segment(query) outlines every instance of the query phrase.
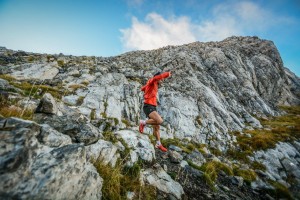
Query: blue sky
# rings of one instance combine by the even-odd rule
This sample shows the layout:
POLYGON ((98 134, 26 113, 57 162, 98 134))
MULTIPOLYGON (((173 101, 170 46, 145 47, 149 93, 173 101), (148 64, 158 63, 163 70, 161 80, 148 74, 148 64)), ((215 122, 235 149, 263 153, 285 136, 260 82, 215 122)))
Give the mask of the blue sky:
POLYGON ((219 41, 233 35, 240 36, 258 36, 264 39, 272 40, 278 48, 285 65, 300 77, 300 0, 247 0, 243 1, 231 0, 127 0, 0 0, 0 46, 4 46, 10 49, 42 53, 63 53, 68 55, 109 56, 115 56, 131 50, 143 50, 154 49, 168 45, 179 45, 197 41, 205 42, 210 41, 219 41))

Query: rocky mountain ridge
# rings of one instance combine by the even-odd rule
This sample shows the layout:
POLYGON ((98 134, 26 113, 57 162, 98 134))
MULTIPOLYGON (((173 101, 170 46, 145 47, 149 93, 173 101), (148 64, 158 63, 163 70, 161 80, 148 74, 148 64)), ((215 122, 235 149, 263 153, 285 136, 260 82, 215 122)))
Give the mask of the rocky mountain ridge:
MULTIPOLYGON (((116 166, 126 145, 130 150, 126 166, 133 166, 139 159, 150 163, 163 159, 154 170, 149 168, 141 173, 146 184, 154 185, 163 191, 163 198, 196 198, 185 194, 185 187, 178 177, 179 183, 173 180, 170 175, 195 164, 200 166, 211 160, 234 166, 233 162, 216 155, 208 149, 215 149, 219 152, 225 152, 236 147, 237 137, 233 132, 265 128, 260 122, 285 113, 277 107, 281 105, 300 105, 300 79, 285 67, 273 42, 253 37, 232 37, 219 42, 202 43, 198 42, 180 46, 170 46, 150 51, 135 51, 112 57, 97 57, 37 54, 0 48, 0 85, 2 100, 14 99, 22 109, 30 108, 36 110, 31 123, 13 118, 2 119, 3 145, 2 178, 16 177, 14 173, 21 174, 22 169, 17 165, 11 165, 11 160, 15 163, 22 162, 33 175, 44 168, 38 166, 45 162, 36 158, 34 162, 38 167, 20 160, 19 148, 27 149, 25 157, 34 157, 31 152, 39 158, 44 157, 55 158, 57 149, 72 149, 70 154, 72 163, 79 151, 86 159, 79 159, 81 164, 75 174, 80 174, 81 182, 91 179, 84 173, 93 174, 97 171, 89 164, 92 158, 101 158, 105 164, 116 166), (156 152, 151 143, 151 128, 147 126, 145 135, 138 135, 137 130, 137 121, 145 117, 141 110, 143 97, 140 88, 156 71, 171 71, 172 76, 163 83, 159 91, 159 111, 165 120, 161 128, 162 138, 172 140, 180 139, 187 145, 191 143, 197 145, 204 144, 208 148, 206 153, 200 152, 192 148, 192 152, 171 151, 166 155, 156 152), (24 133, 25 141, 37 144, 38 148, 18 145, 12 141, 17 140, 15 133, 19 132, 23 133, 23 128, 31 130, 27 124, 33 124, 42 131, 35 131, 33 141, 24 133), (117 143, 107 140, 107 132, 113 133, 113 137, 118 139, 117 143), (172 187, 165 188, 159 184, 162 179, 172 187), (164 159, 175 159, 174 164, 164 163, 164 159), (9 153, 9 145, 16 151, 9 153), (80 172, 86 167, 91 171, 80 172), (176 170, 168 173, 168 168, 176 170)), ((262 172, 263 176, 274 181, 278 181, 290 188, 287 178, 291 176, 298 182, 293 190, 300 186, 299 137, 298 142, 280 143, 270 152, 258 152, 251 157, 252 162, 258 161, 266 166, 266 172, 262 172)), ((29 180, 33 181, 32 187, 38 192, 52 190, 50 182, 55 179, 55 173, 62 175, 70 168, 64 166, 62 171, 56 172, 55 168, 46 165, 45 171, 50 170, 49 182, 42 186, 36 187, 33 180, 24 175, 14 180, 22 179, 21 183, 17 185, 1 182, 6 189, 11 188, 19 198, 40 198, 32 194, 25 194, 23 183, 29 180)), ((73 198, 86 198, 80 194, 87 193, 96 199, 101 198, 101 173, 98 178, 94 175, 94 185, 100 186, 95 190, 86 186, 77 191, 83 191, 73 198)), ((272 189, 272 186, 261 178, 257 178, 246 191, 250 191, 249 199, 265 198, 256 193, 251 193, 251 190, 272 189)), ((228 196, 230 189, 223 185, 228 192, 222 195, 228 198, 242 198, 241 195, 228 196)), ((238 181, 237 188, 248 186, 238 181)), ((1 191, 3 197, 9 197, 7 192, 1 191)), ((203 193, 206 198, 218 198, 203 193)), ((233 178, 231 182, 238 180, 233 178)))

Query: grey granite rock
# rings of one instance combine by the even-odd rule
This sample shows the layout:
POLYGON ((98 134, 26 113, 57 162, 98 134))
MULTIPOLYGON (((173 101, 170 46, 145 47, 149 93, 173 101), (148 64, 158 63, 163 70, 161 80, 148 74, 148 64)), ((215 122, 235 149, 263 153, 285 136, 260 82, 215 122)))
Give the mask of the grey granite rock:
POLYGON ((57 104, 53 97, 50 93, 45 93, 40 101, 40 102, 35 112, 40 113, 55 114, 59 113, 58 112, 57 104))
MULTIPOLYGON (((93 165, 86 160, 86 154, 84 146, 77 144, 68 144, 62 147, 53 149, 48 146, 44 146, 37 138, 40 134, 41 127, 37 124, 31 121, 22 120, 15 118, 8 118, 4 126, 0 128, 0 134, 1 138, 0 145, 0 199, 65 199, 100 199, 102 195, 101 189, 103 180, 98 174, 93 165)), ((43 143, 50 141, 43 138, 43 143)), ((46 137, 46 132, 42 134, 46 137)))
POLYGON ((102 139, 102 134, 98 131, 96 127, 95 127, 87 121, 76 118, 76 116, 68 115, 59 116, 55 115, 51 115, 42 113, 37 113, 36 115, 35 113, 33 120, 39 123, 47 124, 59 132, 67 135, 71 137, 73 143, 74 142, 79 143, 83 143, 87 145, 90 144, 97 142, 101 137, 102 139))
POLYGON ((169 199, 170 198, 181 199, 181 197, 184 193, 182 186, 177 182, 172 179, 163 169, 162 167, 158 166, 156 168, 152 169, 150 168, 145 170, 141 172, 141 180, 143 180, 144 184, 147 183, 155 187, 159 190, 170 195, 169 199))

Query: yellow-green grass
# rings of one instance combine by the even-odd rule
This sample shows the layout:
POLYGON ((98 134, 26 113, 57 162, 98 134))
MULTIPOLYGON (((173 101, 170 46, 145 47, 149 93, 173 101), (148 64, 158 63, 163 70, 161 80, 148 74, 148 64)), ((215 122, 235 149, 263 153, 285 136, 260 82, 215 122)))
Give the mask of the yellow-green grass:
POLYGON ((241 151, 236 153, 228 151, 232 156, 240 154, 236 156, 241 158, 244 156, 251 155, 253 151, 261 150, 265 150, 270 148, 274 148, 278 142, 287 142, 296 140, 300 139, 300 106, 295 106, 293 107, 280 107, 288 113, 284 115, 276 117, 272 117, 268 120, 261 120, 261 124, 265 127, 269 127, 268 129, 264 129, 246 130, 245 132, 246 134, 242 134, 238 132, 233 133, 237 136, 237 142, 239 146, 241 151))
POLYGON ((87 80, 84 80, 80 83, 86 86, 90 84, 91 83, 87 80))
POLYGON ((63 60, 57 60, 57 62, 58 66, 63 67, 65 63, 64 62, 63 60))
POLYGON ((216 182, 218 175, 221 171, 225 172, 226 174, 230 176, 234 175, 232 168, 225 164, 221 162, 217 161, 211 161, 207 162, 201 166, 199 166, 193 163, 193 162, 189 160, 187 161, 190 166, 196 169, 200 170, 204 172, 204 174, 203 176, 206 182, 209 186, 214 187, 214 183, 216 182))
POLYGON ((250 164, 251 168, 251 169, 256 170, 266 171, 266 166, 259 162, 255 161, 254 161, 250 164))
POLYGON ((22 90, 23 91, 23 95, 32 97, 36 98, 40 98, 42 95, 43 94, 47 92, 51 94, 52 96, 56 98, 61 99, 62 95, 62 90, 61 92, 59 88, 45 85, 37 85, 29 83, 26 81, 17 81, 13 76, 7 74, 1 75, 0 74, 0 78, 7 80, 11 85, 22 90))
POLYGON ((15 106, 11 105, 7 105, 5 106, 1 106, 0 111, 0 115, 1 115, 6 118, 11 117, 16 117, 28 120, 31 120, 33 116, 34 112, 35 111, 27 108, 22 108, 15 106))
POLYGON ((90 118, 91 120, 95 120, 96 118, 96 109, 92 109, 90 114, 90 118))
POLYGON ((81 88, 85 88, 86 86, 82 84, 72 84, 67 87, 71 89, 74 91, 76 91, 76 90, 81 88))
POLYGON ((121 120, 124 125, 125 123, 126 128, 130 127, 131 126, 130 122, 126 119, 123 119, 121 120))
POLYGON ((170 145, 174 145, 180 147, 183 151, 187 153, 191 153, 192 151, 197 150, 202 153, 205 154, 205 151, 202 149, 207 146, 204 144, 199 144, 195 142, 190 141, 190 142, 183 140, 181 140, 177 138, 172 139, 168 138, 169 139, 161 139, 162 142, 164 146, 169 147, 170 145))
POLYGON ((79 96, 79 97, 76 102, 76 105, 79 106, 83 104, 85 97, 83 96, 79 96))
POLYGON ((243 178, 245 182, 250 184, 251 182, 256 180, 257 174, 251 169, 242 169, 236 166, 233 169, 234 175, 239 176, 243 178))
POLYGON ((17 80, 12 76, 7 74, 0 74, 0 78, 8 81, 9 82, 17 80))
POLYGON ((275 188, 275 192, 272 191, 276 197, 276 199, 286 199, 290 200, 294 199, 289 190, 287 187, 280 183, 275 181, 269 180, 269 183, 275 188))

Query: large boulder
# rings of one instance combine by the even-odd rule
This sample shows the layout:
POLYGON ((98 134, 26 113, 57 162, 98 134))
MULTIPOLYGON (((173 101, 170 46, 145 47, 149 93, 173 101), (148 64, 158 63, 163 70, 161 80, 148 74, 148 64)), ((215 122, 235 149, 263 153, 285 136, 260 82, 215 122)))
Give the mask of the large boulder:
POLYGON ((37 79, 41 80, 52 79, 57 75, 59 71, 57 67, 57 66, 52 65, 48 64, 23 64, 21 67, 21 69, 16 68, 16 70, 13 69, 12 75, 17 78, 20 79, 37 79))
POLYGON ((186 157, 187 160, 199 166, 202 166, 206 161, 206 159, 204 157, 199 151, 195 150, 193 151, 189 154, 186 157))
POLYGON ((138 133, 138 132, 130 130, 120 130, 115 133, 117 137, 121 137, 124 141, 128 146, 128 147, 132 149, 131 156, 131 160, 132 162, 136 162, 138 157, 145 161, 151 162, 155 157, 155 152, 154 147, 149 138, 147 135, 138 133))
MULTIPOLYGON (((289 143, 279 142, 274 149, 269 149, 265 151, 259 151, 255 152, 254 157, 255 160, 261 163, 266 166, 266 174, 270 180, 279 181, 284 183, 288 182, 286 177, 294 177, 295 179, 298 183, 299 186, 300 182, 300 163, 299 156, 300 158, 300 153, 293 145, 289 143)), ((294 143, 297 144, 297 142, 294 143)))
POLYGON ((98 129, 84 119, 77 118, 77 119, 72 115, 62 115, 64 116, 51 115, 43 113, 36 113, 32 119, 38 123, 51 125, 50 126, 59 132, 70 136, 72 140, 72 142, 79 143, 83 143, 87 145, 97 142, 102 137, 101 133, 97 130, 98 129))
POLYGON ((177 182, 172 179, 163 169, 163 168, 158 165, 153 169, 151 168, 145 170, 141 172, 141 179, 143 184, 147 183, 155 187, 159 190, 169 195, 169 199, 181 199, 181 198, 184 193, 182 186, 177 182))
POLYGON ((71 144, 55 149, 40 144, 37 137, 40 133, 41 127, 37 124, 31 121, 21 120, 16 118, 2 119, 0 124, 5 124, 0 129, 1 142, 0 149, 0 198, 3 199, 101 199, 102 178, 98 174, 93 165, 86 160, 86 152, 84 146, 77 144, 71 144))
POLYGON ((98 142, 94 144, 89 145, 85 147, 87 152, 87 159, 91 161, 96 161, 96 160, 100 161, 104 164, 106 165, 109 164, 113 167, 115 166, 117 161, 120 156, 118 152, 117 153, 118 148, 117 146, 108 141, 102 140, 98 140, 98 142))
POLYGON ((50 93, 45 93, 40 101, 40 102, 36 110, 37 113, 43 113, 52 114, 56 114, 58 113, 58 109, 57 104, 53 97, 50 93))
POLYGON ((41 129, 40 133, 37 137, 38 140, 41 144, 46 145, 53 148, 60 147, 70 144, 72 144, 72 142, 71 138, 67 135, 61 133, 57 131, 47 124, 43 124, 42 126, 41 124, 41 129))

